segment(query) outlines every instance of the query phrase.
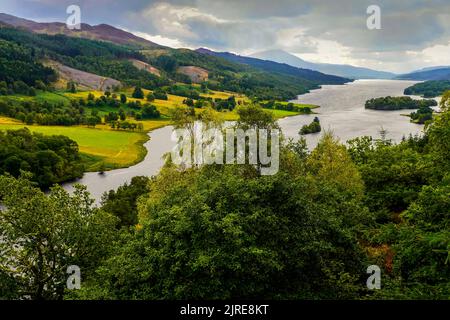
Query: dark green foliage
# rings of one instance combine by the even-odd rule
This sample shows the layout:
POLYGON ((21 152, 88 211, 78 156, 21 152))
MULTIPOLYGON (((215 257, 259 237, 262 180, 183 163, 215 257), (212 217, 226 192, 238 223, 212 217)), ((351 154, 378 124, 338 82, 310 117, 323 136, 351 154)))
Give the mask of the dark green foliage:
MULTIPOLYGON (((17 29, 0 28, 0 39, 7 40, 7 43, 14 43, 34 53, 33 60, 35 62, 37 58, 48 57, 71 67, 103 76, 118 79, 126 84, 134 86, 138 85, 150 89, 170 83, 167 79, 153 75, 145 71, 135 68, 128 59, 132 58, 137 59, 145 59, 139 52, 125 46, 116 45, 108 42, 91 40, 81 38, 69 37, 62 35, 54 35, 36 34, 17 29)), ((49 80, 54 80, 54 73, 51 69, 47 69, 51 72, 49 80)), ((37 70, 33 75, 39 76, 41 74, 37 70)), ((15 59, 11 58, 9 63, 14 63, 15 59)), ((34 77, 29 85, 34 84, 34 77)), ((44 80, 41 76, 36 79, 44 80)))
POLYGON ((179 96, 190 98, 196 100, 200 98, 200 93, 198 89, 198 88, 192 86, 178 85, 174 85, 170 87, 169 87, 167 91, 167 93, 168 93, 179 96))
POLYGON ((117 121, 119 119, 119 115, 115 112, 109 112, 105 117, 105 122, 110 123, 108 122, 117 121))
POLYGON ((77 92, 76 85, 73 81, 69 81, 67 84, 67 91, 72 92, 70 93, 75 93, 77 92))
POLYGON ((74 195, 70 195, 59 186, 53 187, 47 195, 37 188, 29 181, 23 177, 16 179, 9 176, 0 176, 0 198, 4 207, 0 209, 0 233, 3 237, 0 246, 0 300, 6 299, 29 300, 62 300, 67 293, 68 267, 74 265, 80 268, 82 281, 94 273, 99 264, 110 252, 111 245, 115 237, 114 226, 116 222, 114 217, 96 208, 92 208, 92 202, 83 186, 75 186, 74 195))
POLYGON ((166 92, 165 92, 161 90, 155 90, 153 93, 153 94, 155 98, 155 99, 162 100, 168 100, 168 96, 167 96, 166 92))
POLYGON ((227 110, 232 111, 237 106, 236 101, 234 96, 231 96, 230 98, 224 99, 217 98, 215 99, 213 104, 214 108, 218 111, 227 110))
POLYGON ((433 109, 432 109, 429 107, 425 106, 421 106, 417 111, 410 114, 411 121, 420 124, 424 124, 428 121, 432 120, 433 114, 433 109))
MULTIPOLYGON (((370 215, 356 200, 362 197, 362 182, 344 147, 336 144, 335 140, 328 139, 308 161, 308 167, 303 163, 307 155, 284 148, 281 155, 283 159, 281 171, 272 176, 260 176, 254 166, 206 166, 183 170, 168 163, 159 175, 149 183, 149 191, 140 198, 138 208, 139 225, 117 244, 116 252, 98 271, 98 276, 80 292, 80 297, 88 298, 139 299, 207 299, 248 298, 286 299, 355 298, 363 287, 364 257, 357 241, 356 226, 372 221, 370 215), (350 171, 342 177, 331 172, 330 161, 350 171)), ((270 114, 256 106, 237 109, 240 115, 239 128, 274 128, 276 124, 270 114)))
POLYGON ((189 107, 194 107, 195 104, 193 100, 189 98, 187 100, 186 98, 183 102, 183 104, 185 104, 189 107))
POLYGON ((118 223, 118 227, 128 227, 135 226, 138 222, 137 199, 141 196, 150 192, 148 187, 150 180, 148 177, 137 176, 132 178, 130 184, 126 184, 118 188, 117 191, 112 190, 105 194, 102 199, 102 209, 106 212, 111 213, 119 219, 118 223))
POLYGON ((366 101, 365 106, 367 109, 384 110, 391 110, 412 109, 419 109, 420 107, 424 107, 437 106, 437 102, 434 100, 415 100, 409 97, 391 97, 390 96, 386 97, 376 98, 366 101))
POLYGON ((306 179, 295 179, 285 173, 271 177, 251 178, 242 174, 246 171, 205 168, 197 172, 185 172, 169 171, 161 175, 157 182, 150 184, 150 190, 154 190, 159 194, 145 201, 142 213, 147 215, 142 229, 117 248, 117 255, 102 268, 98 285, 108 291, 107 296, 118 299, 211 299, 242 298, 348 298, 355 295, 355 282, 363 269, 360 263, 360 252, 352 235, 339 217, 341 210, 356 213, 359 209, 339 198, 338 193, 323 186, 324 196, 337 201, 321 202, 308 192, 312 187, 306 179))
POLYGON ((292 103, 282 104, 284 103, 278 103, 273 100, 268 101, 264 103, 265 102, 260 103, 263 108, 270 109, 282 110, 306 113, 306 114, 311 113, 311 108, 307 107, 300 107, 292 103))
POLYGON ((155 99, 155 97, 153 93, 148 93, 146 97, 146 100, 150 102, 154 101, 155 99))
POLYGON ((38 183, 40 187, 48 187, 53 184, 70 180, 81 177, 84 169, 79 157, 77 143, 64 136, 46 136, 36 133, 32 134, 27 128, 15 131, 0 131, 0 174, 9 173, 17 178, 20 174, 21 170, 33 173, 32 180, 38 183))
MULTIPOLYGON (((40 63, 37 62, 35 52, 28 47, 4 40, 0 38, 0 82, 3 81, 11 88, 14 93, 24 94, 28 94, 28 86, 34 86, 37 80, 47 84, 56 79, 56 74, 52 69, 45 67, 40 63)), ((2 94, 1 87, 5 87, 4 83, 0 88, 0 94, 2 94)), ((3 30, 1 27, 0 32, 3 30)))
POLYGON ((373 298, 394 299, 448 299, 450 295, 449 271, 450 253, 449 213, 450 207, 450 174, 448 137, 450 130, 449 112, 445 105, 447 95, 442 104, 444 112, 435 116, 432 123, 428 126, 424 137, 410 137, 398 145, 392 145, 387 141, 373 141, 367 138, 359 138, 349 142, 349 151, 359 168, 366 187, 365 200, 371 211, 377 214, 379 225, 375 228, 370 228, 369 242, 376 248, 387 247, 387 256, 373 256, 374 262, 383 267, 384 276, 384 286, 381 291, 374 292, 373 298))
MULTIPOLYGON (((347 79, 325 75, 304 69, 305 73, 282 73, 272 70, 265 70, 257 67, 226 60, 227 59, 185 49, 169 49, 165 55, 174 58, 180 66, 195 66, 203 68, 209 72, 208 81, 203 83, 203 86, 213 90, 238 92, 245 94, 251 98, 258 98, 262 100, 284 100, 296 98, 300 94, 308 92, 309 90, 318 88, 320 84, 327 83, 335 80, 341 84, 349 80, 347 79), (313 75, 322 75, 316 79, 313 75)), ((150 63, 156 65, 159 58, 150 58, 150 63)), ((293 68, 297 70, 301 69, 293 68)))
POLYGON ((132 94, 132 97, 138 99, 142 99, 144 98, 144 94, 141 88, 139 87, 135 87, 135 88, 132 94))
POLYGON ((160 113, 155 106, 146 104, 146 105, 143 106, 141 115, 142 119, 151 119, 160 118, 160 113))
POLYGON ((120 130, 133 131, 137 130, 142 131, 143 129, 143 124, 141 123, 131 123, 127 121, 111 121, 110 123, 110 127, 113 129, 120 130))
POLYGON ((14 118, 15 118, 28 124, 32 124, 34 123, 42 125, 62 125, 66 126, 82 124, 87 124, 87 119, 84 109, 79 103, 79 101, 73 101, 68 104, 42 102, 34 101, 25 101, 19 102, 15 100, 10 100, 8 99, 4 101, 0 101, 0 114, 14 118))
POLYGON ((440 81, 427 81, 415 84, 409 87, 404 90, 404 94, 409 95, 420 95, 426 98, 431 98, 441 96, 445 91, 450 90, 450 80, 445 81, 444 79, 440 81))
MULTIPOLYGON (((274 69, 231 62, 219 57, 215 57, 184 49, 167 49, 166 53, 155 57, 147 58, 134 48, 112 44, 107 42, 68 37, 64 35, 52 35, 36 34, 16 29, 0 28, 0 39, 22 46, 34 54, 35 59, 46 57, 53 59, 74 68, 119 80, 129 86, 139 86, 143 88, 152 90, 166 86, 170 86, 173 82, 191 83, 189 78, 176 72, 178 66, 184 66, 189 65, 201 67, 209 71, 208 80, 204 86, 214 90, 226 90, 245 94, 252 98, 284 100, 295 97, 299 94, 305 93, 309 90, 318 88, 320 84, 329 83, 345 83, 347 79, 322 74, 314 71, 295 68, 280 64, 274 69), (138 70, 128 59, 136 59, 148 62, 159 67, 164 71, 161 78, 144 70, 138 70)), ((195 99, 192 92, 183 96, 195 99)), ((34 79, 30 79, 30 85, 34 84, 34 79)))
POLYGON ((300 135, 304 135, 308 134, 321 132, 321 127, 320 122, 318 117, 315 117, 313 121, 308 125, 303 125, 299 132, 300 135))
POLYGON ((448 299, 450 295, 450 270, 449 266, 450 260, 450 221, 449 217, 450 207, 450 185, 448 181, 436 186, 424 186, 416 199, 402 215, 405 223, 398 225, 389 224, 381 227, 380 234, 377 240, 386 241, 391 244, 395 255, 392 273, 387 280, 388 287, 378 293, 376 297, 380 298, 411 299, 448 299))
POLYGON ((167 72, 172 73, 176 71, 178 64, 177 60, 174 57, 166 55, 160 55, 162 56, 158 56, 155 65, 161 68, 167 72))

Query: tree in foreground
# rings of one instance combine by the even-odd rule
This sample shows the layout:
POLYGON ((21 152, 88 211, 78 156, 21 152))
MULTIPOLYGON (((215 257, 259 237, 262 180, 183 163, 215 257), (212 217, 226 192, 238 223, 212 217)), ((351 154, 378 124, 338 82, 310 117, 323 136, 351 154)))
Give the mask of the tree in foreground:
POLYGON ((72 197, 59 186, 52 188, 48 196, 37 188, 24 176, 17 179, 10 176, 0 176, 0 198, 5 208, 0 209, 0 298, 17 299, 62 299, 67 291, 66 287, 68 277, 67 268, 72 265, 78 266, 81 270, 82 279, 88 277, 96 268, 101 260, 109 252, 109 245, 113 239, 116 219, 110 215, 98 209, 92 209, 92 201, 84 187, 77 186, 72 197))
MULTIPOLYGON (((357 193, 361 197, 360 179, 357 174, 347 176, 345 180, 327 181, 296 169, 302 162, 291 152, 291 164, 274 176, 260 176, 254 167, 233 165, 221 166, 207 166, 182 170, 169 164, 149 186, 150 192, 142 198, 138 206, 139 226, 116 246, 115 253, 97 272, 98 277, 80 292, 82 298, 138 299, 211 299, 244 298, 301 299, 336 298, 356 298, 359 290, 363 290, 365 285, 365 274, 364 259, 353 228, 363 220, 367 212, 352 199, 357 193)), ((352 164, 349 157, 342 156, 346 149, 328 148, 326 144, 323 148, 327 155, 352 164)), ((317 163, 313 168, 326 174, 325 164, 317 163)), ((311 162, 322 160, 312 157, 311 162)), ((333 180, 335 176, 329 174, 329 180, 333 180)))

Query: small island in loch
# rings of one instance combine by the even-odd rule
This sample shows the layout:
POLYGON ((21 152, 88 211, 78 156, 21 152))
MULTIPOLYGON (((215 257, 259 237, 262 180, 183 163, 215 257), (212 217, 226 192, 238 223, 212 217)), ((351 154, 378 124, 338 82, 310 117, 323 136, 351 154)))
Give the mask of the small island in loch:
POLYGON ((431 99, 415 100, 409 97, 404 96, 402 97, 395 97, 387 96, 389 97, 384 97, 369 99, 371 100, 366 101, 365 106, 366 109, 383 110, 392 110, 415 109, 420 109, 418 108, 437 106, 437 102, 435 100, 431 99))
POLYGON ((318 117, 315 117, 313 121, 313 122, 308 125, 303 125, 299 132, 300 135, 304 135, 308 134, 321 132, 321 128, 320 121, 318 117))

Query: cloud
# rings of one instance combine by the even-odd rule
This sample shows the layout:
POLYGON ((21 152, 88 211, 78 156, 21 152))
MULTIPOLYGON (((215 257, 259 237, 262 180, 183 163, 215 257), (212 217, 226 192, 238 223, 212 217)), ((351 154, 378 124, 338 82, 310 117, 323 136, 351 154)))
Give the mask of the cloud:
POLYGON ((205 46, 217 50, 231 51, 243 54, 270 49, 282 49, 294 53, 303 58, 321 62, 347 63, 401 72, 431 64, 449 65, 448 53, 450 38, 450 0, 376 0, 320 0, 178 0, 154 1, 134 0, 120 1, 110 0, 2 0, 2 9, 16 15, 42 20, 55 19, 66 20, 65 8, 70 4, 77 4, 81 5, 83 22, 94 23, 106 23, 122 26, 128 30, 133 30, 153 41, 174 47, 183 46, 192 48, 205 46), (367 7, 375 3, 381 7, 381 30, 370 30, 366 27, 367 7))

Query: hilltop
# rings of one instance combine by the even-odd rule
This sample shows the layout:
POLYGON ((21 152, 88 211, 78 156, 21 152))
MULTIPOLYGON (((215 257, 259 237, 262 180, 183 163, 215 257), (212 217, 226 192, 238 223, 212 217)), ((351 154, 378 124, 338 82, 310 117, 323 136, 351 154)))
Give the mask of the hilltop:
POLYGON ((450 67, 437 67, 433 68, 427 68, 410 73, 401 75, 397 77, 397 79, 406 80, 415 80, 419 81, 432 80, 450 80, 450 67))
POLYGON ((73 37, 77 37, 95 40, 101 40, 123 45, 131 45, 143 49, 148 49, 163 48, 160 45, 130 33, 107 24, 101 24, 93 26, 85 23, 81 24, 81 30, 71 30, 67 28, 65 23, 57 22, 50 22, 42 23, 9 15, 4 13, 0 13, 0 21, 8 25, 19 28, 22 28, 32 32, 51 35, 62 34, 73 37))
MULTIPOLYGON (((159 88, 167 92, 171 91, 170 87, 178 83, 202 83, 210 89, 218 91, 230 91, 244 94, 253 99, 270 100, 287 100, 296 98, 296 96, 318 88, 323 84, 343 84, 350 79, 327 75, 311 70, 295 68, 288 65, 254 59, 250 63, 186 49, 174 49, 158 45, 111 26, 105 25, 92 26, 83 24, 81 31, 69 30, 61 23, 40 23, 0 13, 0 21, 6 23, 0 29, 0 39, 18 45, 24 50, 29 49, 35 64, 39 64, 42 59, 50 59, 77 70, 116 80, 127 86, 138 86, 151 90, 159 88)), ((14 72, 8 72, 12 78, 14 82, 14 72)), ((29 81, 28 85, 34 85, 29 81)))
POLYGON ((367 68, 341 64, 314 63, 306 61, 294 55, 282 50, 268 50, 249 55, 252 57, 267 60, 275 61, 281 63, 285 63, 295 67, 315 70, 327 74, 335 75, 352 79, 391 79, 396 76, 394 73, 376 70, 367 68))

